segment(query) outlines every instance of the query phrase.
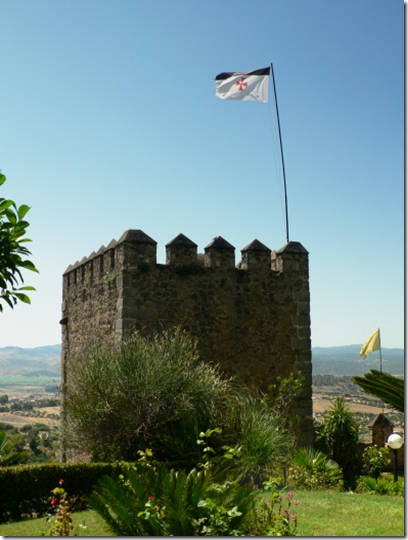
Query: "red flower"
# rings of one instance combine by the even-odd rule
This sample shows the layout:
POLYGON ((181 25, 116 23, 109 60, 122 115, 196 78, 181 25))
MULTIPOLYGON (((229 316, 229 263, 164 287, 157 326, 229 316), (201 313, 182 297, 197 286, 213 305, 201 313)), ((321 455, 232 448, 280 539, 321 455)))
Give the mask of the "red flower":
POLYGON ((149 502, 150 501, 153 500, 153 496, 151 495, 149 496, 148 497, 149 502))
POLYGON ((59 501, 60 500, 56 497, 52 499, 50 503, 52 505, 56 505, 59 501))
POLYGON ((60 479, 59 482, 59 483, 61 486, 64 481, 64 479, 60 479))

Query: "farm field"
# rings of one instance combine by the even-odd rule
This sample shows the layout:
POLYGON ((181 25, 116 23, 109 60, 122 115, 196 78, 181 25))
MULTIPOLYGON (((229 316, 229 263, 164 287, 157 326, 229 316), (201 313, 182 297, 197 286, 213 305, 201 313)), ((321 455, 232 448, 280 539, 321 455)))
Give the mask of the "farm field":
MULTIPOLYGON (((0 413, 0 422, 10 424, 18 428, 24 425, 29 424, 41 423, 49 426, 58 424, 60 420, 44 416, 35 416, 24 414, 24 415, 16 413, 0 413)), ((60 407, 50 407, 45 409, 41 409, 41 411, 48 411, 48 414, 60 415, 60 407)))
MULTIPOLYGON (((382 412, 381 406, 376 406, 359 403, 355 403, 351 401, 348 403, 352 412, 369 413, 374 414, 378 414, 382 412)), ((331 401, 330 399, 325 398, 313 397, 313 413, 323 413, 330 409, 331 401)), ((391 410, 384 408, 384 414, 391 413, 391 410)))

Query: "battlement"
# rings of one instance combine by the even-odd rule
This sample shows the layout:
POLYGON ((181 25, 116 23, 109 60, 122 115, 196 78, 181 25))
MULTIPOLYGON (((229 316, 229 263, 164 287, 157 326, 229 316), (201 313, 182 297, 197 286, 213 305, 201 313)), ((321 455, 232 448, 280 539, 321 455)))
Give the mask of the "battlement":
MULTIPOLYGON (((294 242, 289 243, 278 251, 273 251, 256 239, 241 250, 241 260, 235 265, 235 247, 220 236, 213 239, 204 249, 204 253, 197 253, 198 245, 183 234, 180 234, 166 244, 166 265, 176 268, 185 267, 198 267, 219 270, 233 269, 246 270, 268 270, 280 273, 291 266, 292 270, 294 265, 289 263, 294 255, 307 255, 308 253, 301 244, 294 242)), ((157 242, 140 230, 128 230, 117 240, 113 239, 106 248, 103 244, 97 251, 67 267, 64 273, 64 285, 69 286, 78 282, 104 280, 125 258, 133 260, 133 271, 144 271, 157 266, 157 242)))
POLYGON ((197 339, 199 355, 205 361, 216 363, 225 373, 264 390, 278 378, 300 371, 306 379, 294 413, 302 417, 305 444, 310 443, 312 436, 310 309, 308 251, 299 242, 290 242, 274 252, 257 238, 242 248, 240 262, 235 261, 235 247, 219 235, 199 252, 197 244, 183 234, 179 234, 165 245, 165 264, 157 263, 157 242, 141 230, 127 230, 121 237, 69 266, 63 274, 62 331, 62 373, 66 372, 65 366, 79 356, 81 349, 91 337, 102 334, 121 341, 128 331, 137 330, 147 336, 179 325, 197 339))

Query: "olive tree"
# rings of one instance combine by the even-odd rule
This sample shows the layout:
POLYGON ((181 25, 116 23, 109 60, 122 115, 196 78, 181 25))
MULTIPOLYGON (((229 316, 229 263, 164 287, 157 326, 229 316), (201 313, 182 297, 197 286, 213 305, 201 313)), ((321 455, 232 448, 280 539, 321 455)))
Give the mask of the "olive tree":
MULTIPOLYGON (((0 198, 0 312, 2 312, 4 302, 12 308, 19 301, 26 303, 31 303, 26 291, 31 291, 36 290, 31 286, 22 286, 24 279, 22 274, 22 270, 29 270, 34 272, 38 272, 34 264, 25 257, 32 255, 25 244, 32 241, 25 236, 30 223, 25 219, 30 207, 24 204, 18 207, 14 201, 8 199, 0 198)), ((3 185, 6 180, 6 176, 0 173, 0 185, 3 185)))

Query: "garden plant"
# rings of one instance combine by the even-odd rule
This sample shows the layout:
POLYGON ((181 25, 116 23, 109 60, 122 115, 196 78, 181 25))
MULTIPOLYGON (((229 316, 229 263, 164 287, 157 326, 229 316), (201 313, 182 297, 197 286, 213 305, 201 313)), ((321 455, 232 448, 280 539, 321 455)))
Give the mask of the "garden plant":
MULTIPOLYGON (((151 451, 140 452, 141 458, 136 465, 130 467, 126 474, 118 477, 106 476, 95 491, 90 500, 92 505, 106 522, 111 530, 118 536, 295 536, 297 529, 297 519, 291 507, 298 504, 291 492, 284 496, 275 489, 275 485, 267 482, 266 487, 272 490, 269 497, 252 482, 243 482, 213 458, 215 451, 208 445, 203 450, 202 461, 189 471, 169 469, 165 464, 146 459, 152 455, 151 451)), ((215 430, 210 430, 200 434, 199 444, 205 443, 215 430)), ((229 459, 231 454, 240 450, 225 447, 224 459, 229 459)))
POLYGON ((150 448, 158 461, 170 463, 176 468, 192 469, 199 458, 197 441, 200 432, 219 426, 223 432, 213 434, 211 443, 216 449, 226 445, 233 447, 238 444, 242 447, 239 457, 230 461, 230 468, 235 467, 242 476, 258 483, 269 476, 274 468, 289 463, 295 440, 294 433, 287 421, 287 415, 278 410, 261 394, 257 394, 230 378, 223 377, 217 368, 201 361, 198 356, 196 342, 180 329, 161 333, 149 339, 137 333, 130 334, 122 343, 98 341, 90 346, 79 359, 70 366, 69 382, 64 390, 65 431, 64 436, 66 448, 88 453, 93 461, 137 460, 137 450, 150 448))
MULTIPOLYGON (((38 272, 34 264, 26 257, 31 255, 25 244, 32 241, 25 236, 29 225, 26 216, 31 207, 25 205, 17 206, 13 200, 0 198, 0 310, 1 313, 3 310, 3 301, 12 308, 19 301, 25 303, 31 303, 29 296, 25 293, 36 290, 31 286, 21 286, 24 282, 22 271, 27 270, 38 272)), ((0 172, 0 186, 4 184, 6 180, 6 176, 0 172)))

